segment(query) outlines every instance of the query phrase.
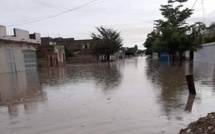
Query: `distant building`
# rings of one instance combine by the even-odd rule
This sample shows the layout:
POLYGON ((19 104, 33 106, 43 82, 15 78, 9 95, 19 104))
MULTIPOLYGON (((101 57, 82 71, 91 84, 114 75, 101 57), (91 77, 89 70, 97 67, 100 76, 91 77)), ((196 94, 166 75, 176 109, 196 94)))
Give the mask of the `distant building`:
POLYGON ((84 50, 90 50, 91 48, 91 46, 93 41, 92 39, 76 40, 73 38, 60 38, 62 37, 57 38, 43 37, 42 40, 42 45, 53 45, 54 42, 56 46, 57 45, 63 45, 68 47, 69 49, 75 53, 77 53, 84 50))
POLYGON ((74 53, 74 57, 72 57, 68 58, 67 62, 70 63, 80 63, 95 62, 97 61, 96 57, 93 54, 92 48, 93 46, 93 39, 85 39, 81 40, 76 40, 69 42, 71 43, 66 44, 67 47, 74 53))
MULTIPOLYGON (((56 66, 63 65, 66 59, 67 64, 68 63, 80 63, 95 62, 102 61, 104 58, 104 56, 101 56, 97 57, 93 55, 93 48, 94 40, 92 39, 88 39, 76 40, 73 38, 60 38, 62 37, 57 38, 43 37, 41 39, 41 45, 38 49, 37 51, 37 55, 39 66, 55 67, 56 66), (67 56, 63 50, 63 47, 67 49, 73 53, 73 56, 71 57, 67 57, 62 59, 59 57, 63 57, 67 56), (61 61, 58 60, 61 59, 61 61)), ((116 60, 121 59, 125 57, 125 51, 126 50, 122 49, 121 50, 113 55, 110 56, 111 60, 116 60)))
POLYGON ((5 26, 0 25, 0 73, 4 73, 21 71, 28 70, 35 70, 37 66, 36 55, 36 47, 38 47, 40 45, 41 41, 40 34, 37 33, 31 34, 27 31, 26 30, 14 29, 14 35, 11 36, 7 35, 5 26))
POLYGON ((206 30, 205 28, 204 35, 207 36, 215 36, 215 23, 212 23, 206 30))
POLYGON ((125 55, 128 56, 133 56, 137 54, 138 50, 138 46, 136 45, 133 47, 128 47, 124 48, 125 50, 125 55))
MULTIPOLYGON (((116 61, 122 59, 126 58, 125 57, 125 48, 121 48, 120 50, 112 55, 110 55, 110 61, 116 61)), ((104 56, 99 56, 98 62, 99 61, 105 61, 105 56, 103 55, 104 56)))
POLYGON ((38 66, 41 67, 52 67, 65 66, 66 62, 65 52, 64 45, 58 44, 56 40, 49 37, 45 37, 47 38, 41 38, 41 44, 37 49, 37 56, 38 66))
MULTIPOLYGON (((49 49, 51 52, 51 46, 62 46, 66 47, 74 54, 73 57, 66 57, 66 62, 68 63, 72 63, 89 62, 95 62, 98 60, 93 56, 92 51, 92 47, 93 41, 92 39, 76 40, 73 38, 57 38, 44 37, 43 36, 42 41, 40 49, 41 47, 40 51, 38 48, 38 58, 40 58, 39 50, 40 52, 42 48, 43 50, 41 51, 46 51, 49 49)), ((40 55, 46 55, 49 53, 47 52, 44 53, 40 55)), ((54 61, 53 63, 55 67, 55 60, 53 60, 54 61)), ((43 60, 44 62, 45 64, 45 60, 43 60)), ((56 57, 54 56, 53 56, 54 58, 56 57)), ((53 51, 52 53, 54 53, 53 51)))

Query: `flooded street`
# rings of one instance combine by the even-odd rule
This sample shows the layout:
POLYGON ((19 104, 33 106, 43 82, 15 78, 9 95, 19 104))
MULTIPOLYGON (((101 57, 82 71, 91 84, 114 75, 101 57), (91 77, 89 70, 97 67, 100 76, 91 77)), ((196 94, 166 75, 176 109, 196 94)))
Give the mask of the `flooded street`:
POLYGON ((108 63, 77 64, 69 65, 66 68, 37 70, 37 72, 19 72, 15 74, 0 74, 0 134, 162 134, 160 133, 169 134, 178 133, 180 129, 186 127, 190 122, 194 121, 210 112, 215 112, 215 66, 207 64, 194 63, 193 68, 187 63, 183 66, 170 66, 167 64, 161 64, 145 57, 138 57, 136 58, 131 58, 116 62, 108 63), (197 96, 189 96, 186 83, 185 74, 194 71, 194 76, 197 93, 197 96))

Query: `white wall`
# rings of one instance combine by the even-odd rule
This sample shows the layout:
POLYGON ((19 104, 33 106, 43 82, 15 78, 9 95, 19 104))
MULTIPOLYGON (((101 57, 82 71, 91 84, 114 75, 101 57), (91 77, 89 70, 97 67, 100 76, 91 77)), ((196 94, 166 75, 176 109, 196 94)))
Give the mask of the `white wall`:
POLYGON ((215 64, 215 42, 211 43, 205 44, 202 45, 202 49, 201 49, 194 53, 194 61, 205 63, 215 64))
POLYGON ((3 47, 0 43, 0 73, 5 72, 7 72, 7 66, 6 59, 6 55, 4 45, 3 47))
POLYGON ((185 52, 185 57, 186 59, 190 59, 190 51, 189 50, 185 52))
POLYGON ((6 49, 12 49, 14 53, 15 62, 16 70, 17 72, 26 70, 25 67, 23 53, 22 51, 25 50, 31 50, 36 51, 36 48, 32 45, 30 45, 26 44, 21 46, 13 43, 12 44, 2 45, 0 42, 0 66, 1 64, 0 69, 0 73, 5 73, 9 72, 7 64, 6 55, 6 49))
POLYGON ((23 50, 31 50, 36 51, 36 50, 35 46, 40 44, 41 42, 40 34, 36 33, 34 33, 35 39, 30 39, 30 36, 28 31, 19 29, 14 29, 14 36, 10 36, 6 34, 6 27, 1 25, 0 26, 0 73, 5 73, 9 72, 8 66, 7 64, 6 49, 12 49, 14 53, 14 57, 15 61, 16 71, 24 71, 25 69, 24 58, 23 54, 23 50))
POLYGON ((0 74, 0 86, 1 84, 0 93, 0 101, 5 102, 13 98, 13 97, 17 97, 22 94, 26 93, 27 89, 28 91, 27 82, 26 73, 24 70, 23 72, 19 72, 15 74, 9 73, 0 74), (12 88, 16 87, 16 90, 15 90, 12 88))
POLYGON ((17 40, 24 41, 28 41, 29 39, 29 32, 25 30, 18 29, 14 29, 14 33, 15 37, 14 40, 16 37, 17 40))
POLYGON ((6 30, 5 26, 0 25, 0 38, 4 38, 6 35, 6 30))
POLYGON ((1 25, 0 26, 0 39, 4 40, 17 41, 29 43, 33 43, 40 44, 41 42, 41 38, 39 33, 34 33, 36 38, 34 39, 30 39, 29 32, 25 30, 18 29, 14 29, 14 35, 11 36, 7 35, 6 31, 6 27, 1 25))

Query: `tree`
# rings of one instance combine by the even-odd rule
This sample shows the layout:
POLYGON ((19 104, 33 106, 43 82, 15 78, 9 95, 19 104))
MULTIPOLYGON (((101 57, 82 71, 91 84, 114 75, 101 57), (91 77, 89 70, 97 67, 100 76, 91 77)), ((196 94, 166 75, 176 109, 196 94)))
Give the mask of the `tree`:
POLYGON ((206 29, 206 31, 204 35, 204 43, 208 43, 215 42, 215 23, 214 22, 210 24, 206 29))
POLYGON ((120 32, 117 31, 112 29, 113 28, 107 28, 100 26, 102 27, 96 27, 96 28, 99 33, 100 34, 91 33, 91 37, 94 39, 93 52, 96 56, 104 55, 106 61, 110 61, 110 56, 119 51, 122 45, 122 41, 123 41, 120 35, 120 32))
POLYGON ((146 55, 151 55, 153 51, 154 52, 159 52, 160 51, 159 46, 160 45, 154 44, 157 42, 154 42, 158 40, 160 36, 158 34, 157 30, 154 29, 152 32, 147 35, 147 38, 144 44, 143 44, 146 49, 146 55))
POLYGON ((69 49, 67 45, 66 44, 64 48, 65 50, 65 54, 66 58, 71 57, 75 56, 74 55, 74 53, 69 49))
POLYGON ((133 47, 127 48, 126 52, 125 50, 125 55, 128 56, 135 56, 137 54, 138 50, 138 46, 136 45, 133 47))
POLYGON ((210 30, 214 30, 215 28, 215 23, 213 23, 215 22, 211 23, 207 29, 210 30))
POLYGON ((198 22, 192 25, 190 25, 185 21, 193 14, 193 10, 187 8, 183 8, 183 3, 188 1, 186 0, 168 0, 168 4, 166 5, 161 5, 160 11, 163 16, 164 19, 155 20, 155 28, 148 36, 145 43, 144 44, 147 49, 149 48, 152 52, 158 52, 162 50, 166 50, 169 54, 170 55, 170 59, 174 64, 176 54, 178 54, 180 58, 180 63, 182 64, 183 53, 188 50, 196 50, 201 47, 201 42, 196 42, 196 38, 200 36, 204 30, 205 26, 202 22, 198 22))

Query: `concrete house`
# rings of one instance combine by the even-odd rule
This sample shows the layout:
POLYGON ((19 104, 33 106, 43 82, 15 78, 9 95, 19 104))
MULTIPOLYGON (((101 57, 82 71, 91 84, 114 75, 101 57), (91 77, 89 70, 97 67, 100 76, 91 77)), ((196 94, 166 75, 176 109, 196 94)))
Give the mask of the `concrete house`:
POLYGON ((37 48, 40 44, 41 43, 40 34, 36 33, 32 34, 29 34, 29 32, 25 30, 18 29, 14 29, 14 35, 11 36, 7 35, 5 26, 0 25, 0 73, 4 73, 21 71, 30 70, 35 70, 37 66, 36 57, 36 46, 37 48))
POLYGON ((93 56, 92 46, 93 44, 93 39, 84 39, 80 40, 75 40, 66 46, 70 49, 70 50, 74 52, 74 57, 68 58, 68 63, 81 63, 92 62, 96 62, 97 60, 95 56, 93 56))
POLYGON ((56 67, 65 66, 66 62, 65 52, 64 47, 64 45, 59 44, 53 39, 49 37, 44 37, 46 38, 41 38, 41 44, 37 49, 37 56, 38 66, 41 67, 56 67))
MULTIPOLYGON (((89 62, 94 62, 98 60, 92 55, 92 47, 93 41, 92 39, 76 40, 73 38, 60 38, 62 37, 56 38, 44 37, 40 39, 42 40, 40 48, 38 49, 38 58, 40 58, 40 54, 39 54, 41 50, 39 50, 40 49, 45 49, 43 50, 50 48, 54 46, 58 46, 67 47, 74 55, 74 57, 67 57, 66 62, 68 63, 72 63, 89 62), (48 48, 45 48, 46 47, 48 48)), ((53 64, 54 67, 56 63, 54 59, 53 62, 54 60, 53 64)), ((48 55, 44 53, 43 51, 43 55, 48 55)), ((39 61, 38 61, 38 62, 42 63, 39 61)), ((52 51, 51 48, 50 50, 52 51)), ((45 52, 47 53, 49 52, 45 52)))

